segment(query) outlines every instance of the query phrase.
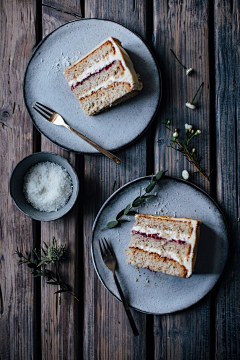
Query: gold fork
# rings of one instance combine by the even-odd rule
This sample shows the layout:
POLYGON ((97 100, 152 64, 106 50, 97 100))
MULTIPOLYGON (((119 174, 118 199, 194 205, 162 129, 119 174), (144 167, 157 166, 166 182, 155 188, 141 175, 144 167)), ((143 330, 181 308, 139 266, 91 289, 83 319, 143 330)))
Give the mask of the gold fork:
POLYGON ((116 274, 115 271, 116 266, 117 262, 116 257, 114 251, 112 247, 107 241, 105 238, 100 240, 102 240, 102 243, 99 239, 99 245, 101 254, 103 261, 106 266, 112 273, 121 299, 130 324, 133 332, 134 336, 139 336, 139 332, 138 331, 132 315, 127 302, 120 285, 116 274))
POLYGON ((38 102, 36 102, 33 106, 34 109, 47 120, 53 124, 59 126, 63 126, 77 135, 91 145, 103 154, 112 160, 119 165, 121 164, 121 160, 110 152, 103 148, 99 145, 68 125, 62 117, 62 116, 50 108, 38 102))

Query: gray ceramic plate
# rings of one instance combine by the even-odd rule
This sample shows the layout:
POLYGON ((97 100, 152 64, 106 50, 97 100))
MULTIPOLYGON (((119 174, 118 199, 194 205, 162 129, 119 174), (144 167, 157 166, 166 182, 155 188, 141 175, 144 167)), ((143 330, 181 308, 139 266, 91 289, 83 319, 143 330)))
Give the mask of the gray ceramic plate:
POLYGON ((25 74, 23 86, 25 103, 31 117, 38 130, 50 140, 65 149, 81 153, 96 153, 96 150, 77 136, 66 129, 58 127, 48 122, 31 107, 35 101, 45 104, 61 114, 68 124, 108 150, 115 150, 125 146, 139 137, 150 124, 156 112, 161 96, 161 87, 160 72, 152 54, 141 38, 120 24, 110 21, 94 19, 86 19, 72 21, 60 27, 45 37, 35 51, 28 64, 25 74), (135 66, 136 71, 140 74, 144 87, 140 95, 119 105, 97 115, 90 117, 84 114, 77 99, 73 94, 63 74, 63 70, 109 36, 118 38, 131 57, 135 66))
POLYGON ((105 203, 101 209, 93 225, 92 246, 92 257, 96 271, 103 284, 115 297, 120 299, 110 271, 104 265, 99 251, 98 240, 104 236, 112 245, 117 257, 118 263, 117 275, 124 292, 131 307, 143 312, 155 314, 166 314, 184 309, 192 305, 201 299, 214 287, 223 270, 228 256, 228 232, 226 223, 222 213, 217 204, 205 193, 197 187, 184 181, 168 177, 163 178, 153 191, 155 196, 147 200, 139 210, 141 213, 165 215, 198 219, 202 221, 201 233, 195 270, 192 276, 188 279, 184 279, 159 273, 154 273, 146 269, 138 269, 125 263, 126 257, 125 251, 130 241, 130 232, 134 222, 134 216, 129 216, 130 223, 122 223, 121 227, 100 231, 109 221, 114 220, 116 215, 138 196, 140 187, 145 188, 149 183, 151 177, 144 177, 133 181, 125 185, 114 193, 105 203))

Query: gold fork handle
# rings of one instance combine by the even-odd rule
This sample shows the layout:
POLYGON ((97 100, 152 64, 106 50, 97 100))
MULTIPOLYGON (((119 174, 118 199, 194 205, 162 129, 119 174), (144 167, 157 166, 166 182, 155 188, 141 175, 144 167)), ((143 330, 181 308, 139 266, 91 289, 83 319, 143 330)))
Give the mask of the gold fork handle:
POLYGON ((120 165, 122 161, 116 156, 114 155, 113 154, 91 140, 76 130, 69 126, 67 127, 74 133, 91 145, 106 156, 112 160, 119 165, 120 165))
POLYGON ((113 271, 113 275, 117 288, 123 304, 124 306, 125 311, 127 315, 128 319, 132 329, 134 336, 139 336, 139 332, 138 331, 135 323, 130 310, 127 302, 123 293, 116 275, 115 271, 113 271))

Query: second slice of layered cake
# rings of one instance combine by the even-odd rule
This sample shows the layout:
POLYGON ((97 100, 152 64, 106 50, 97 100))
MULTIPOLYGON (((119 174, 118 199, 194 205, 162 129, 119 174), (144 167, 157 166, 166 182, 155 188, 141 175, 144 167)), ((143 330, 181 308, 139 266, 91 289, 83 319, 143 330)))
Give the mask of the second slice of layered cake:
POLYGON ((185 218, 180 218, 154 215, 138 214, 135 217, 135 223, 132 229, 131 236, 131 240, 127 254, 128 258, 126 262, 132 265, 155 271, 187 278, 192 275, 193 270, 196 259, 197 246, 200 233, 200 229, 201 221, 185 218))

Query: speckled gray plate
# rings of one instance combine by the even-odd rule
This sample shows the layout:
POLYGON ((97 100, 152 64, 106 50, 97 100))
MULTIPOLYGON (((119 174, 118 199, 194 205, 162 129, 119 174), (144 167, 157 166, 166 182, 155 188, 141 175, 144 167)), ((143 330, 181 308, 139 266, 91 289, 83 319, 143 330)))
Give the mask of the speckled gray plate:
POLYGON ((105 237, 112 245, 117 257, 118 263, 117 274, 125 295, 130 305, 140 311, 155 314, 166 314, 184 309, 192 305, 201 299, 213 288, 223 271, 228 255, 228 229, 222 213, 218 206, 207 194, 197 187, 182 180, 166 177, 160 181, 153 191, 155 197, 148 199, 139 210, 141 213, 165 215, 198 219, 202 221, 201 234, 194 274, 188 279, 184 279, 159 273, 154 273, 145 269, 138 269, 125 263, 126 257, 125 251, 130 241, 130 232, 134 222, 134 216, 129 216, 130 223, 122 223, 121 227, 100 231, 109 221, 114 220, 116 215, 139 195, 139 187, 145 188, 149 183, 151 177, 144 177, 133 181, 125 185, 114 193, 105 203, 100 210, 93 226, 92 245, 92 257, 96 271, 103 284, 115 297, 120 299, 110 271, 105 266, 101 258, 98 242, 100 238, 105 237))
POLYGON ((68 124, 108 150, 115 150, 125 146, 139 137, 150 124, 156 112, 161 96, 161 81, 159 69, 151 52, 140 37, 121 25, 112 21, 94 19, 74 20, 61 26, 45 37, 35 51, 28 64, 25 74, 23 86, 25 104, 34 123, 38 130, 50 140, 65 149, 81 153, 96 153, 96 150, 77 136, 63 127, 58 127, 48 122, 31 107, 36 100, 50 107, 62 115, 68 124), (119 39, 133 61, 136 71, 140 74, 144 87, 140 95, 119 105, 97 115, 90 117, 84 114, 77 99, 73 94, 63 74, 63 70, 109 36, 113 36, 119 39))

